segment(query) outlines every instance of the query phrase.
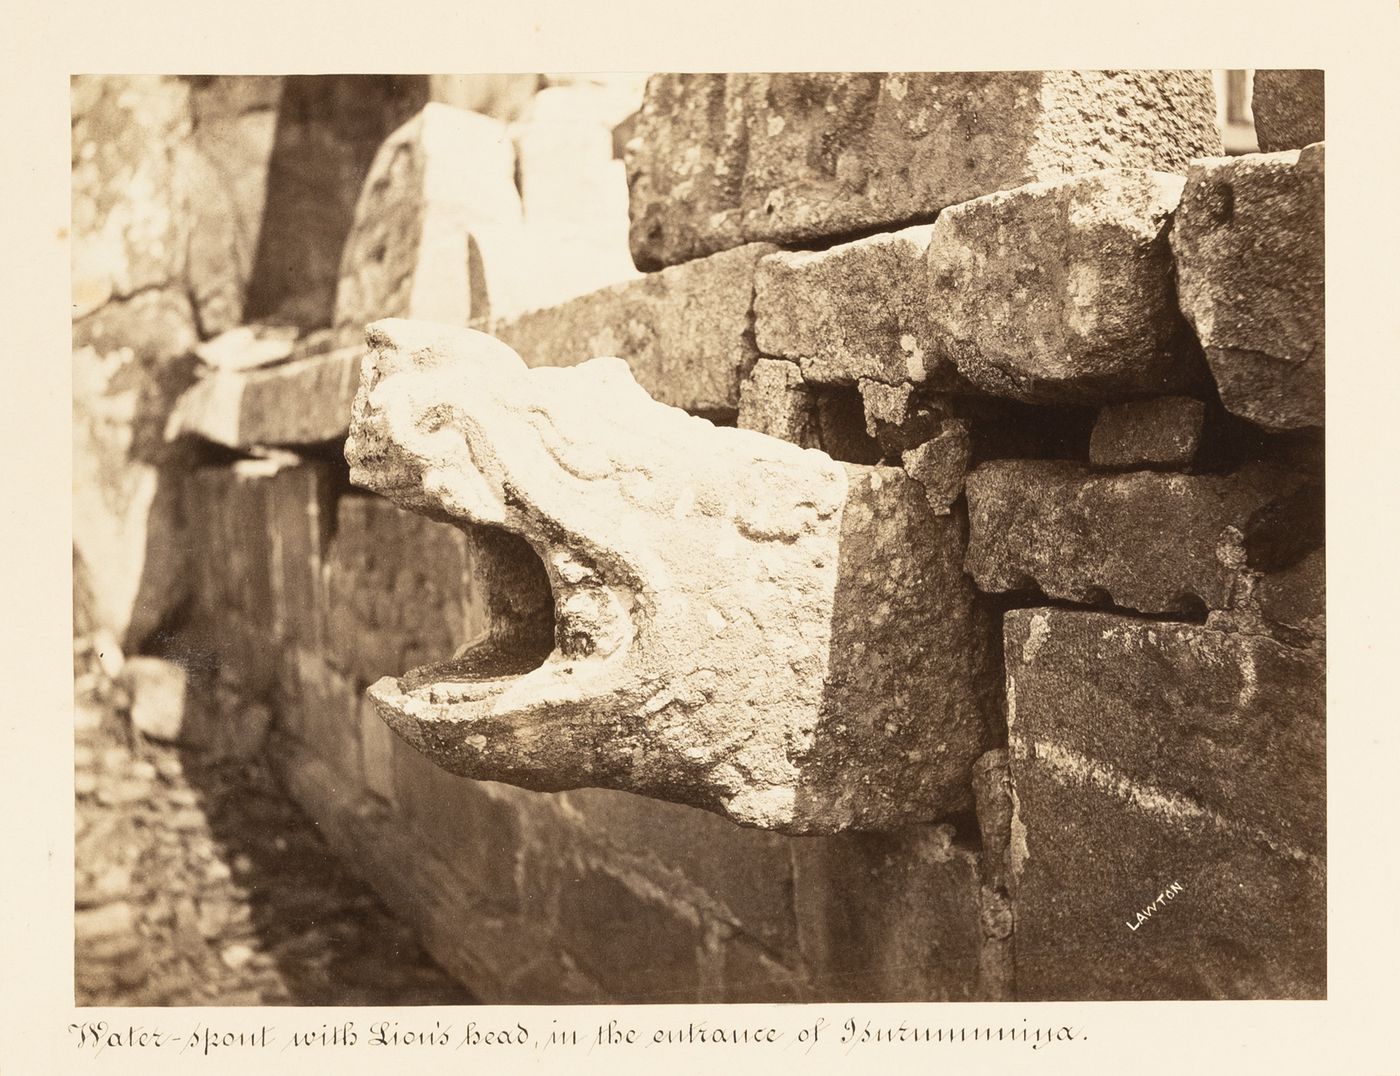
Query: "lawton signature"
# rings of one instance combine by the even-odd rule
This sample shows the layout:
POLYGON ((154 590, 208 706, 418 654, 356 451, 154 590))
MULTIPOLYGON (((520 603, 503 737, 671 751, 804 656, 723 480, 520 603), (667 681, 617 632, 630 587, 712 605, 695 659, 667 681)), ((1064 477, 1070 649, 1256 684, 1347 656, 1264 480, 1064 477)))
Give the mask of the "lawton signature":
POLYGON ((1174 881, 1160 893, 1153 902, 1137 912, 1136 922, 1125 922, 1129 929, 1135 931, 1152 917, 1156 910, 1182 893, 1185 888, 1180 882, 1174 881))

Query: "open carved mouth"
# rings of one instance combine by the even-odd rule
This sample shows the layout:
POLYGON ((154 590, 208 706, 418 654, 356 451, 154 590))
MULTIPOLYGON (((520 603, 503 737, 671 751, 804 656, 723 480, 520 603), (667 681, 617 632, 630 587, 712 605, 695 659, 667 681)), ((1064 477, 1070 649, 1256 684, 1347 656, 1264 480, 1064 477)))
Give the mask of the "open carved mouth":
POLYGON ((604 358, 565 368, 530 368, 499 340, 467 330, 393 320, 372 324, 346 450, 352 482, 468 533, 481 555, 477 580, 488 606, 487 633, 452 657, 373 684, 368 695, 387 724, 451 773, 544 791, 606 786, 711 809, 743 824, 796 832, 823 832, 926 819, 967 799, 967 768, 983 743, 982 695, 970 679, 982 674, 957 655, 971 648, 926 655, 906 639, 973 624, 972 597, 962 570, 962 522, 931 515, 921 490, 896 470, 840 464, 823 454, 745 430, 725 429, 650 399, 621 360, 604 358), (872 548, 882 541, 903 552, 912 586, 872 548))
MULTIPOLYGON (((624 652, 635 632, 630 614, 616 590, 608 585, 593 568, 565 548, 549 552, 542 558, 508 532, 468 528, 477 562, 478 584, 484 589, 490 627, 486 635, 463 646, 451 658, 426 664, 375 686, 375 696, 387 702, 412 699, 438 706, 489 702, 532 674, 540 681, 577 675, 581 663, 604 660, 624 652)), ((471 719, 471 707, 456 709, 454 719, 471 719)))

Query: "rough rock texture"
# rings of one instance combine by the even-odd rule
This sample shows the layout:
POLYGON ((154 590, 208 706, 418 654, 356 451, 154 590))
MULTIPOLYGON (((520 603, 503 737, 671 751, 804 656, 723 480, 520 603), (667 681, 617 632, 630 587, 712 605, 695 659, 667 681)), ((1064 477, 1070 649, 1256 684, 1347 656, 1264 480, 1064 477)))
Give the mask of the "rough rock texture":
POLYGON ((1196 376, 1195 355, 1173 293, 1168 227, 1183 185, 1179 176, 1136 170, 1104 171, 1003 191, 948 208, 936 221, 930 246, 928 315, 940 355, 952 361, 963 376, 987 392, 1032 402, 1099 403, 1128 396, 1170 392, 1190 385, 1196 376))
POLYGON ((1193 625, 1149 622, 1089 612, 1028 608, 1007 613, 1005 628, 1011 764, 1016 810, 1012 825, 1013 890, 1016 902, 1016 983, 1022 999, 1322 997, 1326 988, 1324 676, 1320 657, 1257 635, 1224 633, 1193 625))
POLYGON ((751 334, 755 263, 774 248, 766 245, 753 245, 606 288, 563 304, 490 325, 491 333, 514 348, 530 366, 571 365, 603 354, 625 359, 640 385, 658 401, 694 411, 719 411, 733 414, 738 405, 740 379, 758 357, 751 334))
POLYGON ((460 325, 491 314, 494 304, 515 307, 510 288, 519 286, 510 266, 523 233, 520 200, 514 181, 516 158, 504 125, 487 117, 432 101, 385 140, 374 157, 355 208, 354 219, 342 253, 333 323, 342 342, 357 343, 367 323, 385 317, 409 317, 460 325))
POLYGON ((1326 632, 1326 576, 1325 550, 1319 547, 1291 566, 1260 578, 1255 592, 1261 613, 1266 620, 1316 639, 1324 639, 1326 632))
POLYGON ((219 370, 199 379, 180 397, 165 426, 167 441, 190 435, 241 450, 264 446, 315 444, 343 437, 348 429, 351 405, 357 389, 363 346, 353 346, 317 355, 308 355, 271 367, 237 371, 219 370))
POLYGON ((738 428, 751 430, 807 448, 820 448, 820 431, 816 396, 805 381, 797 363, 778 359, 761 358, 757 361, 741 385, 737 422, 738 428))
POLYGON ((1205 415, 1205 403, 1194 398, 1176 396, 1137 401, 1106 407, 1100 411, 1092 432, 1090 444, 1090 462, 1097 468, 1128 470, 1143 467, 1185 468, 1193 461, 1200 444, 1205 415))
POLYGON ((181 215, 182 189, 174 151, 190 131, 189 86, 176 79, 79 76, 72 81, 72 220, 74 549, 91 591, 91 616, 132 650, 183 600, 178 511, 165 476, 166 457, 159 432, 168 409, 189 378, 187 365, 176 361, 197 340, 196 319, 183 280, 186 233, 181 215))
POLYGON ((863 377, 890 384, 925 381, 932 374, 934 382, 957 377, 950 364, 939 364, 928 320, 928 247, 932 227, 925 225, 865 238, 820 251, 778 252, 761 259, 755 281, 755 337, 760 352, 798 361, 806 380, 851 385, 863 377))
POLYGON ((903 452, 901 457, 905 472, 922 486, 930 507, 938 514, 947 514, 954 503, 962 494, 971 452, 968 430, 964 423, 956 419, 949 419, 942 422, 936 435, 927 442, 903 452))
POLYGON ((968 768, 983 746, 991 692, 988 637, 961 568, 961 518, 934 519, 917 488, 898 471, 842 466, 823 455, 748 431, 722 429, 651 400, 617 359, 596 359, 573 368, 528 370, 511 349, 482 334, 410 322, 375 323, 346 451, 353 481, 433 518, 502 527, 526 537, 544 562, 555 598, 555 641, 542 664, 520 650, 486 645, 371 686, 374 705, 395 730, 450 771, 549 791, 590 785, 623 789, 712 809, 744 824, 800 833, 883 827, 936 816, 969 803, 968 768))
POLYGON ((814 973, 813 1001, 873 1002, 987 1000, 981 973, 983 937, 978 905, 979 877, 977 855, 955 841, 952 826, 911 826, 888 833, 838 835, 793 841, 795 900, 803 951, 814 973))
POLYGON ((1324 146, 1318 143, 1303 150, 1200 162, 1191 167, 1170 240, 1176 261, 1181 306, 1201 341, 1226 408, 1270 430, 1323 425, 1325 345, 1324 290, 1324 146))
POLYGON ((427 76, 351 75, 297 75, 284 78, 273 149, 268 167, 264 220, 252 272, 252 282, 244 313, 247 320, 280 320, 310 330, 331 325, 342 252, 366 174, 383 140, 428 103, 430 88, 427 76))
POLYGON ((1179 171, 1194 157, 1221 153, 1210 74, 1190 71, 1060 72, 1007 73, 657 75, 648 80, 643 109, 627 153, 631 208, 631 249, 638 268, 652 269, 755 241, 787 242, 848 235, 928 220, 945 207, 1001 189, 1113 166, 1179 171))
POLYGON ((1296 483, 1265 468, 1247 468, 1228 476, 1153 473, 1096 474, 1081 465, 1059 461, 1002 460, 981 464, 966 479, 970 526, 967 569, 981 589, 993 592, 1023 590, 1035 585, 1049 597, 1088 602, 1101 600, 1150 613, 1228 608, 1234 600, 1246 559, 1246 543, 1256 513, 1290 491, 1296 483))
POLYGON ((1300 148, 1325 139, 1324 72, 1320 70, 1276 70, 1260 69, 1253 73, 1252 109, 1256 134, 1260 150, 1266 153, 1300 148))
POLYGON ((262 225, 269 159, 272 151, 282 79, 278 77, 243 76, 190 78, 190 102, 193 124, 190 138, 180 143, 176 151, 185 189, 188 236, 186 281, 202 335, 212 335, 236 327, 241 321, 262 225))

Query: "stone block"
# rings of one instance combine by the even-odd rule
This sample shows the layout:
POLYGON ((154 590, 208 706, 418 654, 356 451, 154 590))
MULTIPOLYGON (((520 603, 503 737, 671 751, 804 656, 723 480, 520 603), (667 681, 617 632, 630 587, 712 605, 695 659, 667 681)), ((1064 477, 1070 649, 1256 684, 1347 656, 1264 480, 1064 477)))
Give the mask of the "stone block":
POLYGON ((971 454, 971 443, 967 425, 958 419, 946 419, 941 422, 937 433, 930 440, 903 452, 901 458, 905 472, 920 485, 931 508, 936 514, 945 515, 951 511, 953 505, 962 494, 971 454))
POLYGON ((886 833, 855 833, 795 839, 792 843, 796 882, 795 895, 803 960, 809 970, 811 1000, 815 1002, 880 1002, 977 1000, 982 936, 979 907, 979 876, 975 854, 955 844, 951 826, 917 826, 886 833))
POLYGON ((1027 1000, 1318 997, 1325 995, 1325 691, 1321 657, 1256 634, 1231 634, 1200 626, 1059 609, 1025 609, 1006 614, 1005 629, 1011 768, 1015 806, 1011 842, 1018 996, 1027 1000))
POLYGON ((261 76, 216 76, 191 80, 190 106, 193 123, 192 135, 176 147, 175 157, 182 185, 183 210, 188 220, 188 247, 185 277, 203 335, 217 334, 240 325, 261 231, 269 162, 275 135, 281 78, 261 76))
POLYGON ((242 460, 225 467, 203 467, 190 472, 186 480, 186 498, 191 510, 192 556, 196 578, 195 589, 198 614, 213 625, 233 616, 270 634, 275 620, 272 579, 274 575, 269 500, 272 481, 282 464, 268 460, 242 460))
POLYGON ((166 425, 167 440, 189 435, 243 451, 264 446, 317 444, 342 438, 348 429, 350 410, 358 384, 363 347, 357 346, 301 357, 279 365, 243 371, 219 370, 200 378, 181 396, 166 425))
POLYGON ((271 530, 273 567, 271 575, 273 607, 273 631, 277 638, 318 651, 325 647, 326 585, 324 568, 335 521, 335 494, 330 466, 320 463, 308 463, 280 470, 271 480, 269 491, 269 525, 271 530))
POLYGON ((626 361, 638 382, 659 401, 692 411, 733 413, 738 406, 740 380, 759 356, 751 335, 755 265, 773 247, 753 245, 606 288, 552 308, 531 312, 509 321, 491 323, 491 332, 519 353, 528 366, 568 366, 599 356, 616 356, 626 361))
POLYGON ((1192 464, 1200 444, 1205 414, 1205 403, 1193 398, 1176 396, 1124 403, 1102 408, 1094 425, 1090 443, 1090 461, 1093 466, 1106 469, 1130 470, 1145 467, 1182 469, 1192 464))
POLYGON ((393 797, 403 818, 439 860, 454 867, 469 881, 476 899, 503 911, 517 911, 520 903, 517 881, 517 861, 523 831, 516 806, 509 794, 515 790, 501 790, 447 773, 396 737, 392 744, 393 797))
POLYGON ((1261 69, 1254 72, 1251 104, 1260 152, 1266 153, 1301 148, 1325 139, 1324 72, 1320 70, 1281 70, 1261 69))
POLYGON ((558 931, 565 947, 584 972, 608 991, 611 1001, 622 1003, 667 1004, 694 1003, 701 999, 700 959, 703 941, 699 923, 685 909, 666 902, 649 887, 617 875, 600 866, 586 865, 560 879, 558 931))
POLYGON ((280 684, 279 709, 285 727, 339 775, 350 790, 361 787, 364 773, 360 745, 360 694, 354 682, 332 667, 319 655, 297 648, 293 653, 291 676, 280 684))
POLYGON ((970 805, 969 767, 985 747, 996 698, 995 645, 985 612, 963 572, 963 513, 934 516, 922 488, 899 469, 838 464, 828 456, 746 430, 722 428, 651 400, 618 359, 600 359, 569 369, 528 369, 509 348, 483 334, 408 321, 377 322, 346 453, 353 482, 433 518, 500 528, 527 540, 542 560, 554 597, 554 630, 535 651, 488 636, 455 657, 377 681, 370 695, 391 727, 452 772, 544 791, 601 786, 698 806, 744 824, 796 833, 881 828, 937 817, 970 805))
MULTIPOLYGON (((72 472, 73 482, 73 549, 87 581, 91 622, 107 629, 127 648, 135 650, 188 596, 187 541, 179 508, 179 475, 162 451, 159 432, 172 396, 182 385, 171 366, 148 362, 132 347, 116 344, 110 351, 84 345, 73 352, 72 472)), ((158 292, 122 305, 144 307, 166 293, 158 292)), ((103 320, 113 310, 111 303, 87 322, 103 320)), ((186 320, 181 331, 192 333, 186 320)))
POLYGON ((133 727, 146 737, 165 742, 179 742, 185 722, 188 675, 186 669, 174 662, 147 656, 132 656, 122 666, 121 680, 131 699, 130 716, 133 727))
POLYGON ((1001 460, 979 465, 966 479, 970 525, 967 568, 981 590, 992 592, 1020 591, 1036 586, 1049 597, 1091 603, 1102 600, 1150 613, 1228 609, 1236 597, 1254 515, 1290 490, 1295 481, 1264 468, 1249 467, 1231 475, 1189 475, 1148 472, 1097 475, 1081 465, 1059 461, 1001 460))
POLYGON ((516 159, 505 125, 488 117, 431 101, 413 118, 390 134, 376 153, 360 193, 341 257, 333 315, 339 341, 358 344, 366 324, 383 317, 408 317, 459 325, 491 314, 493 307, 516 308, 512 294, 523 274, 513 268, 523 241, 520 197, 514 182, 516 159))
POLYGON ((776 960, 761 947, 753 944, 740 935, 724 938, 720 946, 719 965, 716 973, 720 984, 719 996, 712 1000, 740 1004, 785 1004, 805 1001, 809 991, 806 976, 776 960))
POLYGON ((755 241, 792 243, 927 222, 945 207, 1014 186, 1110 167, 1183 171, 1191 158, 1222 153, 1211 76, 1203 71, 1036 72, 873 74, 667 74, 649 78, 635 137, 627 146, 632 252, 636 265, 646 271, 755 241))
POLYGON ((394 751, 395 737, 378 716, 373 707, 366 699, 361 698, 359 710, 360 720, 360 735, 364 785, 371 792, 394 806, 398 802, 395 788, 394 751))
POLYGON ((522 259, 523 276, 528 283, 528 308, 548 307, 637 276, 627 243, 628 221, 627 188, 624 164, 613 155, 612 129, 623 117, 640 107, 642 84, 636 79, 605 82, 581 81, 566 85, 549 85, 537 93, 511 132, 519 162, 518 173, 528 239, 528 261, 522 259))
POLYGON ((1315 638, 1325 636, 1326 616, 1326 576, 1325 549, 1317 548, 1286 569, 1263 576, 1258 582, 1256 590, 1260 611, 1267 621, 1315 638))
POLYGON ((180 79, 161 76, 87 76, 75 76, 72 82, 72 276, 74 319, 81 319, 112 300, 127 298, 152 289, 178 289, 185 262, 187 223, 178 211, 181 195, 175 148, 190 136, 189 87, 180 79))
POLYGON ((740 386, 737 424, 739 428, 751 430, 807 448, 820 447, 820 439, 817 397, 806 383, 796 363, 777 359, 760 358, 740 386))
POLYGON ((756 343, 762 353, 798 361, 806 381, 854 385, 862 377, 885 383, 947 381, 957 376, 951 365, 939 362, 928 317, 928 249, 933 227, 925 225, 856 240, 819 251, 781 251, 760 260, 755 281, 754 319, 756 343))
POLYGON ((1030 402, 1096 404, 1126 397, 1174 392, 1199 380, 1199 360, 1176 304, 1167 231, 1184 182, 1178 176, 1137 170, 1103 171, 1007 190, 953 206, 938 216, 929 249, 928 315, 940 355, 955 364, 962 376, 984 391, 1030 402))
POLYGON ((796 951, 796 923, 792 902, 793 884, 790 839, 758 830, 739 827, 709 812, 603 789, 582 789, 565 794, 568 813, 579 815, 582 831, 608 852, 597 853, 606 862, 622 857, 660 889, 686 896, 687 902, 715 918, 727 921, 777 954, 796 951))
POLYGON ((309 330, 331 325, 342 252, 354 218, 355 207, 374 156, 387 136, 420 110, 431 96, 427 76, 351 75, 296 75, 284 77, 266 183, 263 222, 244 310, 244 320, 278 320, 309 330))
POLYGON ((338 502, 335 540, 329 552, 326 570, 327 605, 326 658, 344 673, 365 684, 409 665, 447 659, 467 640, 468 566, 465 537, 459 529, 403 511, 387 500, 360 496, 343 496, 338 502))
POLYGON ((1181 307, 1200 339, 1226 409, 1273 430, 1323 426, 1325 349, 1324 146, 1318 143, 1303 150, 1197 162, 1191 167, 1171 236, 1181 307))

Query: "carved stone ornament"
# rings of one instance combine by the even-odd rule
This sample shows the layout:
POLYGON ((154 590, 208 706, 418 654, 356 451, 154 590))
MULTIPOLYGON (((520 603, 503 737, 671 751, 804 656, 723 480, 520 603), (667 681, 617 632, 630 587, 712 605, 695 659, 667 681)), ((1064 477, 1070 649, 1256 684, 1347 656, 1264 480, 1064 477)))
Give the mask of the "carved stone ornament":
POLYGON ((542 562, 553 594, 555 631, 547 656, 499 629, 445 661, 377 681, 368 692, 382 718, 411 744, 450 772, 548 792, 595 785, 714 810, 738 823, 798 834, 884 828, 933 819, 970 805, 970 765, 985 748, 997 681, 991 625, 963 572, 965 516, 932 514, 921 488, 896 468, 854 466, 752 431, 721 427, 649 398, 620 358, 596 358, 572 367, 529 369, 507 345, 469 329, 387 319, 372 324, 346 450, 352 482, 441 522, 502 528, 525 538, 542 562))

